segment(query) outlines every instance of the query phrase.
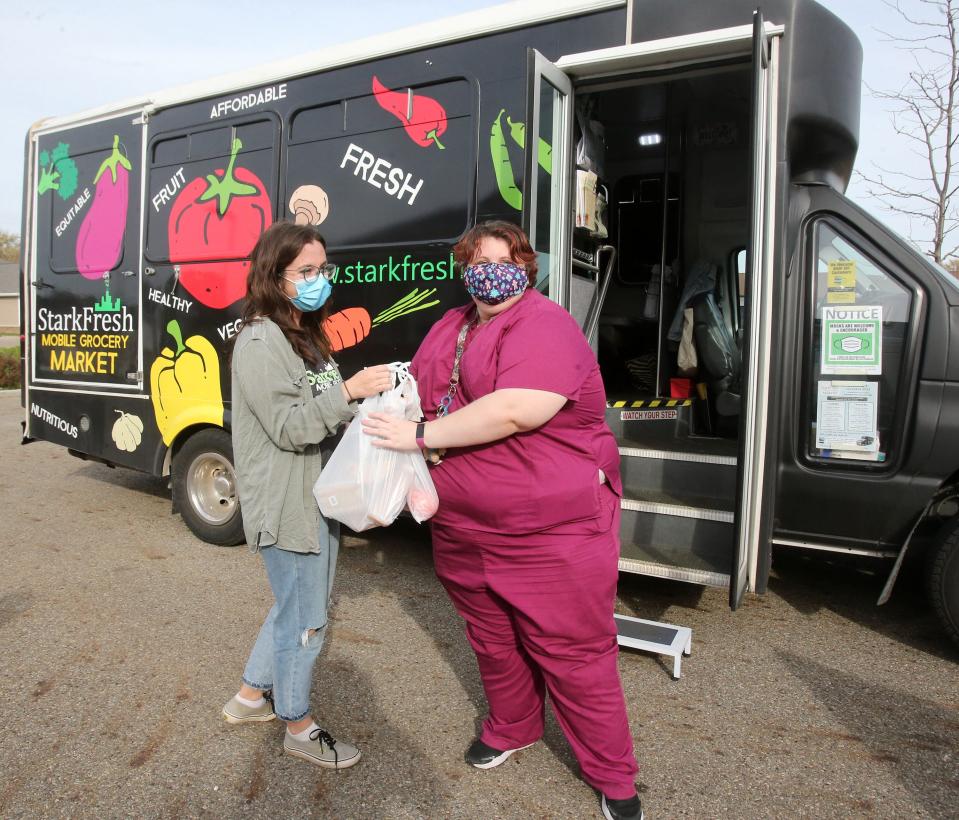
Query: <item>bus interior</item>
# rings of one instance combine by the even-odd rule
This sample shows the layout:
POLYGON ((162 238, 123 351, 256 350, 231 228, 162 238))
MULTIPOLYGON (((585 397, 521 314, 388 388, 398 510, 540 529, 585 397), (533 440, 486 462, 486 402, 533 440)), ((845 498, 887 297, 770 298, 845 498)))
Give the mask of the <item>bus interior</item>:
POLYGON ((594 80, 575 87, 576 215, 573 240, 571 303, 575 303, 577 278, 598 281, 609 257, 613 257, 609 283, 599 311, 595 346, 607 394, 607 419, 620 447, 624 485, 621 569, 702 584, 728 586, 733 566, 747 245, 750 230, 751 74, 749 63, 738 63, 666 76, 594 80), (590 196, 595 182, 595 207, 590 196))
POLYGON ((685 435, 702 438, 736 439, 738 425, 746 247, 749 225, 750 72, 748 66, 732 66, 664 79, 633 80, 576 90, 576 140, 577 190, 588 172, 595 173, 598 224, 579 218, 574 233, 574 274, 583 272, 576 257, 585 259, 604 243, 616 250, 610 284, 599 316, 597 353, 610 404, 648 402, 669 398, 692 399, 690 412, 681 414, 685 435))

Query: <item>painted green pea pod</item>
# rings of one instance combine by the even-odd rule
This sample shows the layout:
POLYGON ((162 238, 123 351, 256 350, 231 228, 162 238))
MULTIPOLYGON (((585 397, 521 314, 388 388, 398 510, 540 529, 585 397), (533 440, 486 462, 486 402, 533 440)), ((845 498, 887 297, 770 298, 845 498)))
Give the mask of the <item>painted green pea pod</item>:
POLYGON ((492 125, 490 136, 490 151, 495 175, 500 195, 509 206, 517 210, 522 210, 523 196, 521 190, 516 186, 502 122, 505 109, 501 109, 492 125))
MULTIPOLYGON (((548 174, 552 174, 552 168, 551 145, 540 137, 538 143, 538 148, 537 157, 538 163, 548 174)), ((514 121, 507 115, 506 119, 510 130, 511 136, 518 146, 525 149, 525 124, 522 122, 514 121)))

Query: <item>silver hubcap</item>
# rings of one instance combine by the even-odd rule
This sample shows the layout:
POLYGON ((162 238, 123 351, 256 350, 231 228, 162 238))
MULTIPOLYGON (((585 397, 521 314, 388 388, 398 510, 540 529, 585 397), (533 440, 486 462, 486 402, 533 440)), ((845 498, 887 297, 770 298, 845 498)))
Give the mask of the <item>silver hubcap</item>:
POLYGON ((205 522, 214 525, 224 525, 234 516, 237 506, 235 473, 228 460, 218 453, 203 453, 192 462, 187 477, 187 491, 192 507, 205 522))

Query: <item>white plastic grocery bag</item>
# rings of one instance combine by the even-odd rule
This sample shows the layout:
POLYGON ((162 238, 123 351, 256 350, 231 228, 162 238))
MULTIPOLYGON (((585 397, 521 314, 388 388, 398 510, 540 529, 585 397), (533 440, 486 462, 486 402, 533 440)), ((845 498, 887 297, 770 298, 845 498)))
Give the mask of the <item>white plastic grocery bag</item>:
POLYGON ((421 419, 421 408, 415 381, 408 371, 408 363, 397 362, 389 366, 393 375, 394 386, 390 390, 365 399, 321 473, 314 487, 314 496, 324 516, 341 522, 357 532, 391 524, 404 508, 408 507, 415 520, 422 522, 434 514, 438 505, 438 496, 421 452, 399 452, 373 446, 373 438, 363 432, 361 421, 372 413, 379 412, 414 421, 421 419))

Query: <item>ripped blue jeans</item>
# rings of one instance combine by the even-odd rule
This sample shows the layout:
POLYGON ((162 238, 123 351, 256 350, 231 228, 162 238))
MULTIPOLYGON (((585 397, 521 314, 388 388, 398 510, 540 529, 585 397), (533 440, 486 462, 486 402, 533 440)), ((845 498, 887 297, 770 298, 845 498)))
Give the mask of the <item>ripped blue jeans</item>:
POLYGON ((273 690, 274 706, 277 716, 286 722, 300 720, 311 712, 309 704, 313 667, 323 645, 327 623, 328 608, 338 552, 339 534, 334 522, 330 522, 329 548, 319 553, 296 553, 273 546, 260 549, 275 600, 260 630, 243 674, 243 682, 257 690, 273 690))

